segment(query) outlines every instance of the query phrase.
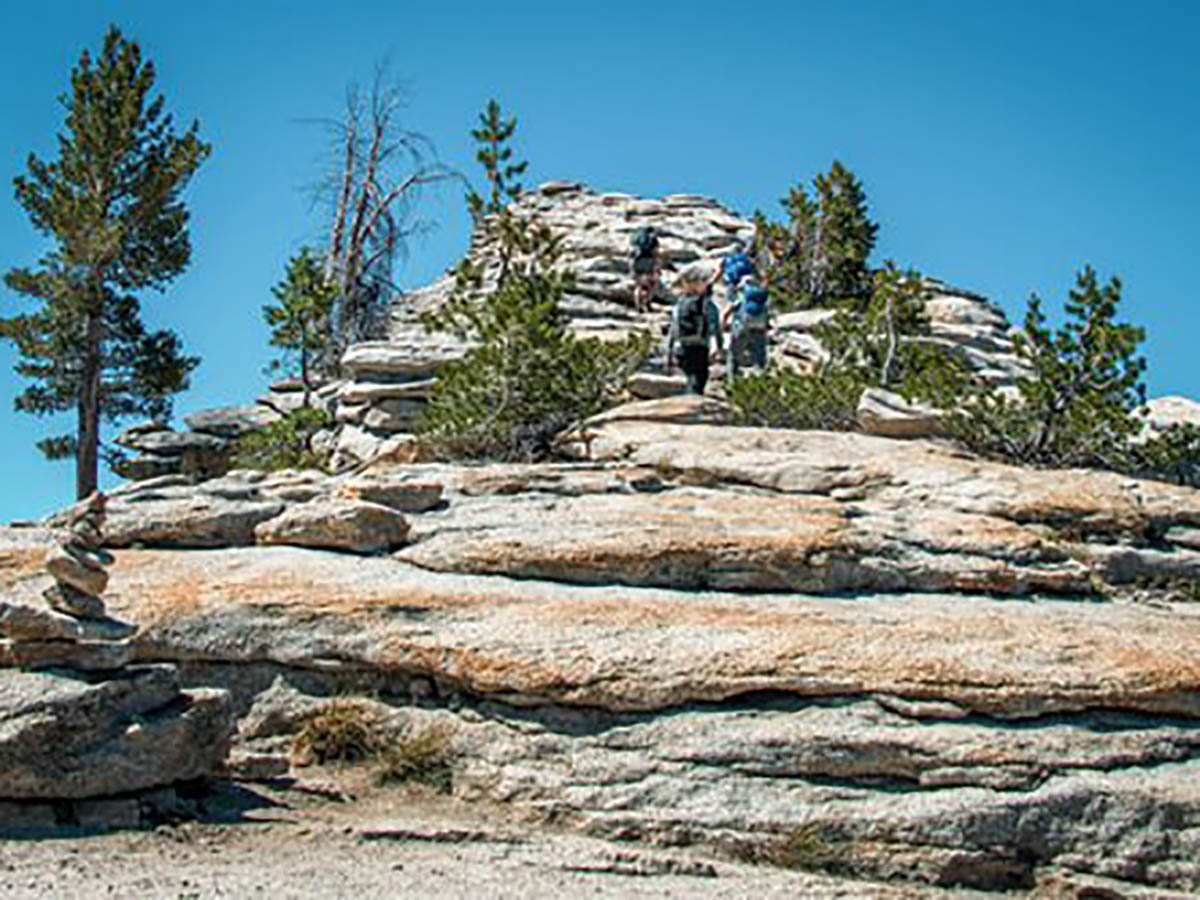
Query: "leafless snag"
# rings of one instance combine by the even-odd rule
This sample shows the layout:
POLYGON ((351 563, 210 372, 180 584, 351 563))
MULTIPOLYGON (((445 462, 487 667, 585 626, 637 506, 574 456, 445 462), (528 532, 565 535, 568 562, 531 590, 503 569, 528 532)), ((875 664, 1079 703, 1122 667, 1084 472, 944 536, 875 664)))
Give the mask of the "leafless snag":
POLYGON ((341 351, 356 341, 382 336, 386 306, 399 290, 393 279, 394 262, 407 251, 407 239, 431 226, 415 214, 423 186, 462 177, 437 159, 432 143, 422 134, 402 127, 401 114, 406 102, 406 90, 390 78, 387 62, 377 64, 368 94, 364 95, 354 83, 347 88, 345 113, 341 119, 321 121, 333 138, 330 177, 317 186, 317 199, 329 201, 331 218, 324 267, 325 279, 339 289, 330 322, 333 359, 340 358, 341 351))

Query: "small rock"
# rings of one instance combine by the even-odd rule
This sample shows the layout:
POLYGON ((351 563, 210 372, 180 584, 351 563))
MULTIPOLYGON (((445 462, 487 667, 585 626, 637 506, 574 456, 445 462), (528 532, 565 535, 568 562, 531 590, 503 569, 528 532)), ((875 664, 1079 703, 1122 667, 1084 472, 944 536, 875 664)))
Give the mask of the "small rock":
POLYGON ((908 402, 898 394, 875 388, 868 388, 862 393, 857 410, 858 423, 865 433, 883 436, 911 438, 936 436, 942 433, 942 411, 930 406, 908 402))
POLYGON ((383 505, 400 512, 418 513, 427 511, 442 503, 443 485, 437 482, 410 481, 373 478, 358 478, 344 482, 338 486, 335 496, 345 500, 362 501, 383 505))
POLYGON ((255 528, 255 536, 260 544, 278 544, 366 553, 382 552, 403 546, 409 530, 408 522, 397 512, 381 504, 336 499, 312 501, 292 507, 279 516, 264 522, 255 528))
POLYGON ((134 661, 136 649, 130 641, 9 641, 0 641, 0 668, 5 666, 28 669, 65 668, 87 671, 112 671, 124 668, 134 661))
POLYGON ((138 626, 107 617, 84 618, 35 607, 0 602, 0 634, 16 641, 117 641, 131 637, 138 630, 138 626))
POLYGON ((46 565, 47 571, 61 584, 69 585, 81 594, 97 597, 103 593, 109 580, 108 573, 97 564, 90 563, 85 556, 69 552, 65 547, 58 547, 47 555, 46 565))

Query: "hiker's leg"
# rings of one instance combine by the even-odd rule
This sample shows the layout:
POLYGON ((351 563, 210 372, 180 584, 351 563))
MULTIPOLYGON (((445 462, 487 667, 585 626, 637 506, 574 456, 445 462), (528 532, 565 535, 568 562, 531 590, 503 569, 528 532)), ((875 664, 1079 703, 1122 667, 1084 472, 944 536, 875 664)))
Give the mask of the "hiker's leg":
POLYGON ((749 349, 750 364, 756 367, 761 371, 765 371, 768 364, 768 352, 767 337, 765 331, 758 331, 749 336, 749 349))
POLYGON ((702 360, 700 353, 703 347, 687 345, 682 348, 680 359, 680 367, 687 377, 688 393, 703 394, 707 373, 707 367, 702 365, 702 360))
POLYGON ((707 383, 709 371, 709 352, 707 346, 698 347, 697 362, 697 394, 703 395, 707 383))
POLYGON ((743 333, 740 329, 735 329, 730 335, 727 359, 726 379, 731 385, 738 375, 742 351, 743 333))

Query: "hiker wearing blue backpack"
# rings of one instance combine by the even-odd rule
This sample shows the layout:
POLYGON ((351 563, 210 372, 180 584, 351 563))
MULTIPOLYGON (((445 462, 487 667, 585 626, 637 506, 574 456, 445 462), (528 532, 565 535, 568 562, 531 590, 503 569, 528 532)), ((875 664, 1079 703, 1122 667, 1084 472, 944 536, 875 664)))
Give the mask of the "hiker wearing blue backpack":
POLYGON ((712 286, 716 279, 706 279, 701 271, 689 270, 680 280, 680 298, 674 306, 668 335, 666 374, 671 375, 673 365, 677 362, 687 378, 689 392, 702 395, 709 377, 709 341, 715 341, 717 361, 722 358, 724 351, 719 311, 712 297, 712 286))
POLYGON ((718 272, 714 274, 714 284, 718 277, 724 281, 725 295, 725 303, 730 306, 738 299, 738 290, 743 282, 754 277, 755 273, 754 260, 743 250, 743 246, 739 241, 736 251, 723 257, 718 272))
POLYGON ((740 369, 751 365, 764 372, 768 364, 768 341, 769 323, 768 291, 751 278, 745 278, 740 281, 734 300, 724 313, 723 322, 730 330, 730 344, 727 380, 731 383, 738 375, 740 369))

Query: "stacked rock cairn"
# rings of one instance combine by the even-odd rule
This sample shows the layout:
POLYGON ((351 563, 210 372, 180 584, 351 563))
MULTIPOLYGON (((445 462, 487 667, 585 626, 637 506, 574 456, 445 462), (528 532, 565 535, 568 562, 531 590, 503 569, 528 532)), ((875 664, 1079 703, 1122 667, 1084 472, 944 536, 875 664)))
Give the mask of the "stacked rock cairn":
POLYGON ((74 508, 68 523, 68 534, 47 557, 46 569, 56 582, 42 594, 54 610, 74 616, 85 618, 103 618, 107 612, 101 596, 107 585, 109 577, 105 567, 112 564, 114 557, 102 548, 102 530, 105 517, 106 495, 97 491, 74 508))

